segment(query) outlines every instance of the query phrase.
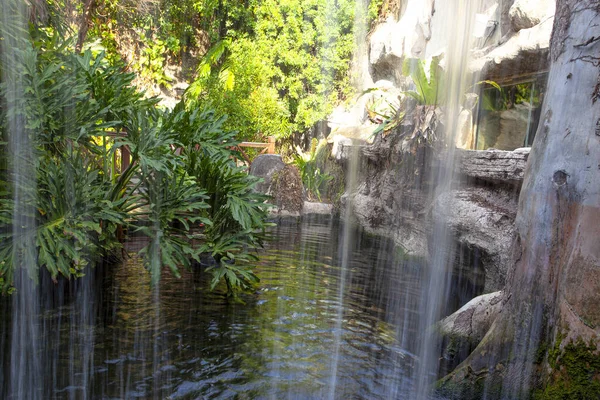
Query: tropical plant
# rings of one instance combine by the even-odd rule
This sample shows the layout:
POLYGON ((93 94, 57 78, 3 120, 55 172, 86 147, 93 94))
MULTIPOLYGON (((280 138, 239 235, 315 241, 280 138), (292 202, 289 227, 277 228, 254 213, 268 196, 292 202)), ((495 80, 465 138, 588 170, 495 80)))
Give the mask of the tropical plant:
POLYGON ((385 114, 378 112, 374 109, 368 110, 369 115, 376 117, 381 121, 376 129, 372 133, 371 137, 381 134, 384 137, 395 128, 403 121, 406 114, 404 98, 399 97, 399 103, 397 104, 391 102, 387 102, 387 105, 390 112, 385 114))
POLYGON ((413 98, 421 105, 435 105, 439 104, 439 99, 444 99, 445 83, 446 79, 444 71, 440 66, 441 57, 432 57, 429 66, 429 77, 425 71, 425 61, 420 59, 412 58, 405 59, 402 66, 402 72, 404 76, 411 78, 415 86, 414 90, 404 91, 405 94, 413 98))
POLYGON ((170 122, 175 130, 186 132, 181 138, 185 163, 184 167, 188 175, 193 176, 198 186, 204 190, 207 197, 206 202, 210 207, 199 214, 211 222, 205 225, 201 235, 202 243, 198 250, 202 253, 209 253, 217 263, 207 269, 214 275, 210 286, 214 288, 220 281, 225 280, 229 293, 233 294, 236 289, 244 288, 259 280, 251 270, 251 263, 256 260, 256 255, 251 252, 262 246, 265 231, 268 206, 267 197, 254 191, 253 187, 258 182, 257 178, 250 176, 241 168, 236 166, 235 161, 240 156, 233 149, 238 143, 234 138, 236 133, 223 129, 225 118, 215 118, 214 111, 185 111, 181 103, 174 111, 170 122))
POLYGON ((37 268, 45 267, 54 280, 59 276, 79 276, 103 254, 114 251, 120 246, 116 236, 117 226, 125 223, 125 199, 111 199, 107 194, 110 188, 107 172, 102 161, 106 156, 107 148, 98 144, 98 139, 106 135, 105 131, 118 123, 110 117, 109 108, 94 97, 86 71, 94 65, 99 66, 101 61, 92 62, 90 54, 78 55, 67 52, 70 42, 60 41, 54 36, 35 36, 33 41, 22 40, 20 49, 14 51, 14 63, 1 66, 15 80, 3 86, 0 93, 5 102, 2 124, 3 135, 15 143, 10 149, 4 145, 0 154, 7 169, 2 184, 2 206, 0 222, 0 260, 0 274, 3 278, 3 291, 9 291, 14 267, 25 256, 37 267, 28 272, 37 279, 37 268))
POLYGON ((299 169, 303 184, 309 195, 317 200, 321 201, 321 192, 324 186, 333 179, 333 177, 321 171, 317 161, 319 153, 323 150, 326 145, 326 140, 320 141, 314 137, 311 142, 311 146, 308 152, 304 152, 300 147, 296 147, 297 154, 294 158, 294 163, 299 169))
POLYGON ((0 291, 10 292, 14 267, 26 256, 35 267, 29 274, 36 278, 39 266, 47 269, 54 280, 60 275, 68 278, 80 276, 101 257, 120 249, 124 231, 139 232, 149 237, 149 243, 141 251, 155 285, 164 267, 168 267, 174 275, 179 276, 179 268, 187 266, 209 247, 222 266, 214 270, 213 287, 223 278, 231 292, 256 279, 246 262, 251 260, 250 251, 260 245, 266 218, 265 198, 251 191, 255 180, 236 167, 231 157, 237 155, 229 148, 237 144, 234 133, 221 129, 225 118, 217 118, 214 112, 186 111, 181 103, 173 113, 158 110, 155 99, 145 99, 131 84, 134 75, 123 73, 123 65, 111 65, 102 52, 95 57, 90 50, 78 55, 72 51, 72 42, 60 40, 54 31, 47 35, 36 33, 33 41, 24 41, 23 46, 15 51, 15 63, 1 67, 21 85, 3 85, 0 94, 4 101, 1 125, 3 138, 20 137, 30 146, 8 146, 9 139, 0 143, 0 164, 3 172, 0 182, 0 291), (129 165, 121 171, 114 169, 112 159, 126 147, 131 153, 129 165), (32 171, 24 175, 21 170, 32 171))

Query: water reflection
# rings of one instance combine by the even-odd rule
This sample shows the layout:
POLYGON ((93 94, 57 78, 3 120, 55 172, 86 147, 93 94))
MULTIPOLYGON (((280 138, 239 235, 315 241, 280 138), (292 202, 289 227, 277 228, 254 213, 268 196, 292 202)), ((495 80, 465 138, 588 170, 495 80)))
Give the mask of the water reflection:
MULTIPOLYGON (((73 301, 62 300, 47 308, 43 316, 44 391, 49 399, 86 398, 102 399, 123 398, 191 399, 204 398, 285 398, 320 399, 329 395, 339 308, 340 250, 340 229, 335 223, 314 222, 308 223, 285 223, 273 229, 274 240, 267 245, 257 269, 261 282, 255 293, 243 295, 244 304, 228 304, 223 292, 207 292, 209 276, 198 269, 185 273, 181 280, 165 276, 158 289, 151 290, 149 277, 138 258, 132 257, 89 290, 92 316, 84 318, 80 295, 73 301)), ((351 270, 344 297, 335 396, 341 399, 409 398, 415 361, 413 356, 420 336, 418 331, 419 284, 423 267, 420 261, 407 258, 388 241, 362 234, 355 235, 349 262, 351 270)), ((129 250, 135 250, 136 242, 130 244, 129 250)))

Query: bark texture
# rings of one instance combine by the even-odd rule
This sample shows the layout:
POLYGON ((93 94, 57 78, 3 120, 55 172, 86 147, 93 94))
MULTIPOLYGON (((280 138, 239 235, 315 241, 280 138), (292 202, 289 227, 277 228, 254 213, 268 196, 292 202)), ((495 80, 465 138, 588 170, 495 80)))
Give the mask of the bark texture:
POLYGON ((591 398, 600 383, 598 338, 600 334, 600 100, 600 3, 596 0, 557 0, 557 12, 551 46, 551 70, 541 121, 525 174, 516 221, 516 236, 512 247, 513 259, 509 272, 503 310, 479 346, 455 371, 440 382, 439 389, 451 398, 470 399, 527 399, 534 390, 539 398, 591 398))

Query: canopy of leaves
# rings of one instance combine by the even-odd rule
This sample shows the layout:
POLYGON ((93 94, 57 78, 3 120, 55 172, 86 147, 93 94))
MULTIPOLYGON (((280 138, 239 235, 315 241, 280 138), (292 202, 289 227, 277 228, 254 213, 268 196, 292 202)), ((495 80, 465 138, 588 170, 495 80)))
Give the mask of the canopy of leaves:
POLYGON ((242 138, 263 138, 271 135, 281 138, 287 138, 294 132, 302 132, 324 118, 331 110, 333 106, 350 93, 349 74, 350 60, 354 42, 353 36, 354 2, 345 0, 335 3, 319 0, 270 0, 252 2, 249 7, 256 22, 246 34, 230 34, 226 42, 219 42, 206 55, 200 65, 197 78, 187 94, 189 103, 192 107, 197 101, 208 102, 214 107, 231 116, 228 126, 239 131, 242 138), (214 59, 215 54, 219 54, 219 60, 214 59))

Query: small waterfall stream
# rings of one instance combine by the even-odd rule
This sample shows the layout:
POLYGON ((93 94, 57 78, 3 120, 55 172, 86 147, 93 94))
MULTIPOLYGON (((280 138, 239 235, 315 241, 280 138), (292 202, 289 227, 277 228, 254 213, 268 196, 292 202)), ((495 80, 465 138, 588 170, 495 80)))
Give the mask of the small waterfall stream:
MULTIPOLYGON (((477 77, 469 73, 469 63, 473 46, 473 31, 476 13, 482 11, 483 0, 452 0, 436 6, 436 11, 441 14, 440 20, 447 21, 444 31, 447 39, 445 57, 446 80, 439 89, 443 93, 440 104, 443 110, 443 123, 445 130, 447 147, 441 160, 439 171, 431 171, 436 175, 433 180, 437 183, 432 192, 433 199, 437 199, 443 194, 450 191, 456 184, 455 170, 456 154, 455 142, 460 130, 459 116, 462 110, 466 93, 477 81, 477 77)), ((426 280, 421 297, 421 322, 420 329, 425 335, 420 344, 419 355, 420 361, 417 376, 415 399, 427 399, 432 385, 438 377, 438 366, 441 353, 441 341, 432 326, 443 317, 444 307, 449 298, 451 277, 456 255, 455 244, 450 240, 451 235, 446 220, 449 213, 448 204, 437 203, 437 216, 434 220, 430 243, 430 261, 426 280)))
MULTIPOLYGON (((272 237, 262 254, 256 270, 262 281, 254 292, 242 294, 240 303, 227 302, 225 293, 207 291, 209 277, 199 265, 183 272, 181 280, 168 275, 155 284, 136 254, 142 240, 134 236, 124 247, 128 256, 117 266, 100 259, 97 267, 76 280, 52 280, 36 266, 35 209, 25 200, 36 186, 34 155, 27 128, 15 110, 23 106, 21 78, 10 66, 16 64, 27 21, 25 5, 16 10, 3 1, 0 10, 2 34, 2 81, 8 86, 6 104, 12 156, 9 170, 15 182, 12 236, 16 238, 12 256, 15 294, 0 300, 0 367, 0 397, 12 400, 137 398, 168 399, 214 398, 375 399, 438 400, 432 389, 440 373, 442 343, 434 326, 454 304, 477 295, 471 285, 455 299, 462 283, 453 270, 458 251, 445 220, 450 204, 434 201, 457 187, 455 146, 466 95, 480 79, 468 69, 473 50, 476 17, 487 5, 487 0, 449 0, 435 2, 435 22, 444 21, 444 26, 428 27, 439 31, 435 45, 445 49, 442 63, 446 79, 438 86, 439 103, 425 106, 438 107, 446 135, 443 155, 428 179, 433 183, 429 196, 435 210, 428 242, 428 259, 408 255, 390 239, 366 232, 353 224, 353 202, 347 200, 342 220, 304 217, 301 221, 280 219, 271 231, 272 237)), ((368 38, 366 19, 368 0, 356 0, 356 50, 361 56, 353 60, 356 77, 365 73, 368 38)), ((361 169, 360 146, 352 146, 346 168, 346 192, 358 192, 361 169)), ((531 352, 523 368, 534 369, 531 350, 540 343, 514 344, 514 352, 531 352)), ((544 310, 535 307, 529 329, 539 329, 544 310)), ((154 277, 162 267, 159 253, 151 255, 154 277)), ((408 1, 408 12, 416 12, 415 1, 408 1)), ((536 331, 525 335, 536 340, 542 334, 536 331)), ((516 399, 522 392, 508 393, 516 399)))
POLYGON ((38 269, 36 263, 35 230, 35 208, 27 200, 35 195, 36 179, 33 153, 34 151, 24 119, 19 109, 26 106, 23 101, 25 88, 22 79, 23 71, 17 67, 22 63, 23 54, 20 50, 27 42, 26 36, 27 32, 26 4, 19 2, 15 4, 2 1, 0 8, 0 33, 4 40, 0 43, 2 54, 2 82, 7 85, 6 93, 7 125, 11 134, 9 138, 12 160, 10 173, 13 177, 14 186, 12 222, 13 230, 12 235, 19 240, 13 245, 12 254, 15 293, 12 305, 12 328, 8 334, 6 324, 2 325, 2 334, 10 336, 10 364, 0 364, 9 366, 10 378, 6 384, 14 399, 43 399, 43 394, 39 385, 43 372, 41 365, 41 354, 43 343, 38 339, 42 333, 38 317, 40 313, 39 300, 38 269))

